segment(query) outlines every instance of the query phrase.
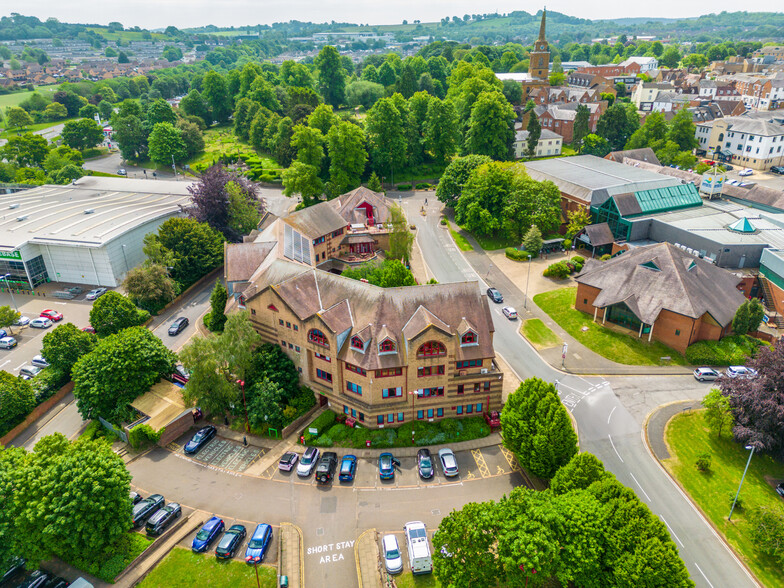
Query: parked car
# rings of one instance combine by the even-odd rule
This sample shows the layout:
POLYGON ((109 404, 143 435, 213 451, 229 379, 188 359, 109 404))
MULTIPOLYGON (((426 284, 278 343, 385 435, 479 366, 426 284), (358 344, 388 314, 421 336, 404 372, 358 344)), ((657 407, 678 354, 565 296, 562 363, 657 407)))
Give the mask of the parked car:
POLYGON ((319 449, 314 447, 307 447, 297 467, 297 472, 298 476, 305 477, 309 476, 313 469, 319 457, 319 449))
POLYGON ((123 176, 127 176, 127 171, 123 168, 119 168, 117 171, 117 175, 123 176))
POLYGON ((448 448, 440 449, 438 453, 445 477, 453 477, 457 476, 459 472, 456 458, 452 450, 448 448))
POLYGON ((784 497, 784 483, 779 483, 776 487, 776 491, 780 496, 784 497))
POLYGON ((279 469, 283 471, 289 471, 289 473, 296 463, 299 457, 298 453, 291 451, 284 453, 284 454, 279 461, 279 469))
POLYGON ((401 572, 403 568, 403 562, 401 553, 396 536, 392 534, 387 534, 382 539, 382 543, 384 563, 386 570, 391 574, 395 574, 401 572))
POLYGON ((1 338, 0 339, 0 349, 11 349, 17 346, 17 341, 14 337, 6 336, 1 338))
POLYGON ((107 288, 100 287, 102 288, 97 288, 92 290, 88 292, 85 298, 88 300, 94 300, 98 298, 107 292, 107 288))
POLYGON ((162 534, 168 526, 182 514, 181 507, 178 503, 169 503, 153 514, 147 521, 145 529, 147 534, 153 536, 162 534))
POLYGON ((149 497, 141 501, 134 505, 132 513, 132 524, 133 528, 139 528, 153 514, 164 505, 165 500, 163 496, 159 494, 154 494, 149 497))
POLYGON ((738 172, 738 176, 745 177, 753 175, 754 171, 750 168, 746 168, 738 172))
POLYGON ((23 365, 19 371, 19 375, 24 379, 31 379, 37 375, 41 372, 41 368, 31 365, 23 365))
POLYGON ((216 435, 217 431, 216 427, 209 425, 198 430, 193 436, 189 442, 185 444, 184 451, 187 454, 196 454, 210 440, 216 435))
POLYGON ((210 545, 224 529, 225 525, 223 520, 216 516, 212 516, 201 528, 192 542, 192 551, 197 553, 206 551, 210 545))
POLYGON ((15 326, 25 326, 29 325, 30 321, 30 318, 22 315, 12 324, 15 326))
POLYGON ((516 311, 513 307, 507 306, 502 308, 502 311, 506 318, 510 320, 514 320, 518 318, 518 315, 516 311))
POLYGON ((733 378, 747 378, 751 379, 757 376, 756 370, 749 368, 745 366, 729 366, 725 372, 725 376, 733 378))
POLYGON ((727 171, 733 171, 735 167, 727 163, 722 163, 721 166, 727 171))
POLYGON ((82 328, 81 330, 84 332, 95 334, 96 331, 95 330, 92 326, 88 325, 88 326, 82 328))
POLYGON ((71 585, 68 581, 61 577, 55 576, 50 579, 44 586, 43 588, 67 588, 71 585))
POLYGON ((784 166, 772 166, 770 169, 771 172, 777 174, 781 175, 784 174, 784 166))
POLYGON ((54 576, 45 571, 39 569, 34 571, 27 579, 20 584, 17 585, 18 588, 44 588, 47 583, 54 578, 54 576))
POLYGON ((58 322, 63 320, 63 314, 54 310, 48 309, 41 312, 40 317, 47 318, 54 322, 58 322))
POLYGON ((348 482, 353 481, 356 472, 357 462, 357 457, 351 454, 343 456, 339 472, 339 480, 348 482))
POLYGON ((318 483, 326 484, 332 480, 337 466, 337 453, 329 451, 323 453, 323 454, 317 465, 315 477, 318 483))
POLYGON ((219 542, 216 548, 215 554, 217 558, 225 559, 229 559, 233 557, 237 549, 244 539, 247 533, 245 526, 237 524, 229 528, 225 533, 219 542))
POLYGON ((4 573, 2 577, 0 577, 0 585, 6 585, 6 582, 10 582, 16 576, 24 571, 24 567, 26 563, 26 559, 19 557, 15 557, 11 562, 10 566, 4 573))
POLYGON ((129 496, 130 499, 132 503, 132 505, 135 505, 142 500, 142 496, 138 493, 134 491, 130 491, 129 496))
POLYGON ((713 381, 719 378, 720 376, 719 372, 711 368, 707 367, 701 367, 695 369, 693 373, 695 379, 701 382, 706 381, 713 381))
POLYGON ((487 295, 493 302, 498 303, 503 303, 503 297, 501 293, 495 288, 487 288, 487 295))
POLYGON ((429 479, 433 477, 434 471, 431 454, 428 448, 422 448, 417 453, 417 466, 419 475, 425 479, 429 479))
POLYGON ((31 319, 29 326, 32 328, 38 328, 45 329, 51 327, 53 323, 49 318, 45 317, 38 317, 32 320, 31 319))
POLYGON ((176 336, 189 325, 189 320, 185 317, 178 317, 171 325, 168 330, 168 334, 171 336, 176 336))
POLYGON ((262 523, 257 526, 253 533, 246 549, 245 560, 248 563, 262 563, 272 539, 272 529, 270 525, 262 523))
POLYGON ((400 466, 400 462, 394 458, 393 453, 385 452, 379 455, 378 466, 380 479, 394 479, 395 475, 395 466, 400 466))
POLYGON ((50 367, 49 363, 41 354, 34 356, 31 362, 32 365, 43 369, 50 367))

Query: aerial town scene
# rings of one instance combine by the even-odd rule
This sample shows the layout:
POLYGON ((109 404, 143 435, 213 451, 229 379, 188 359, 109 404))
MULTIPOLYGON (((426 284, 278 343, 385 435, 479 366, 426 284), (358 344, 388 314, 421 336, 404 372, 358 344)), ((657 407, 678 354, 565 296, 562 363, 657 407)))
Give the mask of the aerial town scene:
POLYGON ((651 5, 562 1, 554 5, 480 4, 466 0, 390 4, 176 0, 108 2, 7 1, 0 18, 0 588, 769 588, 784 588, 784 6, 769 0, 749 6, 666 1, 651 5))

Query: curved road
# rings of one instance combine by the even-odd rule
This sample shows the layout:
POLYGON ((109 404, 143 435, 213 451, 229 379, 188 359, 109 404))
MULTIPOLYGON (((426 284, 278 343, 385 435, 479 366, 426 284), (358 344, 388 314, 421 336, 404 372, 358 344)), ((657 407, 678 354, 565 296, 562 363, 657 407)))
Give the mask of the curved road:
MULTIPOLYGON (((553 368, 540 357, 518 333, 519 322, 507 320, 500 312, 500 306, 493 305, 495 331, 494 346, 521 379, 535 376, 558 384, 559 395, 577 420, 581 450, 595 454, 622 483, 631 488, 665 522, 696 585, 707 587, 731 586, 737 588, 758 585, 649 453, 641 437, 643 413, 632 414, 626 406, 636 404, 635 398, 650 388, 654 405, 677 399, 684 400, 702 398, 708 389, 688 376, 621 378, 584 377, 567 374, 553 368), (614 387, 624 388, 622 395, 616 392, 614 387)), ((417 226, 417 240, 431 274, 441 283, 476 279, 484 290, 488 285, 455 246, 448 232, 439 225, 441 204, 430 194, 427 217, 418 213, 427 194, 409 194, 401 200, 410 222, 417 226)), ((496 268, 490 270, 507 303, 520 310, 524 307, 524 294, 496 268)), ((481 272, 488 276, 491 262, 486 258, 481 272)))

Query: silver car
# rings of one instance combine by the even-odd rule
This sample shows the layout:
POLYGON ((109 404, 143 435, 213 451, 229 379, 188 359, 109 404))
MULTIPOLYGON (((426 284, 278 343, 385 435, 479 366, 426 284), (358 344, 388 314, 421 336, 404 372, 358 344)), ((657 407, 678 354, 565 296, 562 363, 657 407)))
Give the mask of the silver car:
POLYGON ((707 367, 701 367, 695 369, 693 373, 695 379, 701 382, 706 381, 713 381, 719 378, 720 376, 719 372, 711 368, 707 367))
POLYGON ((438 453, 440 459, 444 474, 447 477, 454 477, 458 475, 459 471, 455 455, 452 450, 448 448, 440 449, 438 453))
POLYGON ((0 338, 0 349, 11 349, 17 345, 16 338, 9 336, 4 337, 0 338))
POLYGON ((403 563, 402 556, 396 536, 391 534, 383 536, 382 543, 384 562, 386 570, 391 574, 395 574, 401 572, 403 569, 403 563))
POLYGON ((31 362, 32 365, 43 369, 50 367, 49 363, 41 354, 34 356, 31 362))
POLYGON ((41 328, 43 329, 51 327, 53 323, 49 318, 43 317, 38 317, 30 321, 30 327, 35 328, 41 328))
POLYGON ((31 319, 27 317, 22 315, 12 324, 15 326, 25 326, 29 325, 31 319))
POLYGON ((107 292, 106 288, 100 287, 102 288, 97 288, 92 290, 88 292, 85 298, 88 300, 94 300, 98 298, 107 292))
POLYGON ((20 368, 19 376, 25 379, 31 379, 41 372, 41 368, 31 365, 25 365, 20 368))
POLYGON ((744 378, 751 379, 757 377, 757 371, 751 368, 744 366, 729 366, 725 373, 726 376, 732 378, 744 378))

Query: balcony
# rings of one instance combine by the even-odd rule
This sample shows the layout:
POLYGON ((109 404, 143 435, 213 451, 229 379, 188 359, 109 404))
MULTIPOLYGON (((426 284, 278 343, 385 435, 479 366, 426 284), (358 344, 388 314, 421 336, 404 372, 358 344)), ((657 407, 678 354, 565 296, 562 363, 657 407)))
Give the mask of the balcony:
POLYGON ((489 377, 498 376, 502 375, 503 373, 493 359, 490 366, 478 368, 475 367, 456 370, 451 376, 450 378, 458 381, 481 378, 485 379, 489 377))

